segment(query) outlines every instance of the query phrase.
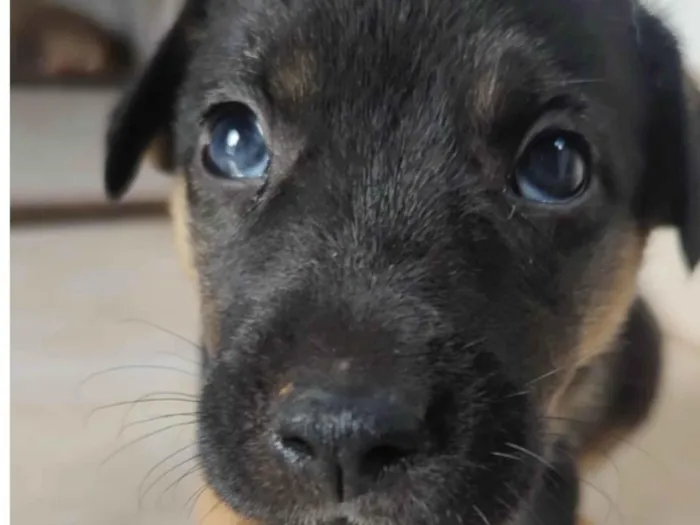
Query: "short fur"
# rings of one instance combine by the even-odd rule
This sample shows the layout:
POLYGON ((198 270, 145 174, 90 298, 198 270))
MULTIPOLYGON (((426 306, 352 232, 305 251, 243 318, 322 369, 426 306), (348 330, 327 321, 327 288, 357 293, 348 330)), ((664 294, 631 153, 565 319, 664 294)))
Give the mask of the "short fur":
POLYGON ((290 525, 337 523, 403 525, 564 524, 576 522, 579 471, 643 422, 654 404, 660 369, 659 338, 652 315, 636 296, 636 277, 649 231, 660 226, 678 227, 690 267, 700 259, 700 110, 698 92, 686 79, 675 38, 660 20, 630 0, 435 0, 191 0, 149 66, 116 110, 109 133, 106 184, 112 198, 125 193, 143 155, 161 132, 174 147, 169 162, 182 177, 173 204, 181 247, 201 293, 204 352, 198 438, 211 499, 221 502, 232 522, 290 525), (284 395, 317 378, 357 386, 383 384, 425 409, 432 436, 431 451, 407 465, 400 477, 340 505, 329 505, 309 483, 281 467, 267 441, 271 407, 284 395), (528 131, 544 118, 563 119, 591 143, 594 184, 583 201, 574 206, 542 207, 514 198, 506 190, 511 167, 528 131), (213 104, 239 100, 259 112, 274 156, 266 185, 228 183, 207 176, 201 162, 202 118, 213 104))

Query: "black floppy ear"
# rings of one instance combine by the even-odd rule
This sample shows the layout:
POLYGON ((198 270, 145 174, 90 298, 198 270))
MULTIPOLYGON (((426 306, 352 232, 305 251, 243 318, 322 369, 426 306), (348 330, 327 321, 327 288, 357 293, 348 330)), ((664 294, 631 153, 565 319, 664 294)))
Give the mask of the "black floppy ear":
POLYGON ((160 44, 155 54, 137 79, 126 91, 112 113, 107 133, 106 161, 104 175, 107 195, 113 199, 119 199, 128 190, 140 167, 141 162, 146 152, 150 151, 157 166, 165 172, 175 170, 174 141, 172 130, 177 95, 184 78, 194 43, 194 35, 204 15, 205 0, 188 0, 176 22, 160 44))
POLYGON ((687 125, 689 158, 688 175, 686 179, 686 204, 685 213, 680 223, 681 233, 683 244, 689 264, 694 268, 700 261, 700 93, 696 77, 686 76, 687 125))
POLYGON ((692 269, 700 262, 700 93, 697 86, 685 72, 677 40, 660 19, 645 11, 640 14, 638 22, 641 48, 649 94, 648 105, 646 174, 642 199, 644 212, 655 224, 676 226, 679 230, 687 262, 692 269))

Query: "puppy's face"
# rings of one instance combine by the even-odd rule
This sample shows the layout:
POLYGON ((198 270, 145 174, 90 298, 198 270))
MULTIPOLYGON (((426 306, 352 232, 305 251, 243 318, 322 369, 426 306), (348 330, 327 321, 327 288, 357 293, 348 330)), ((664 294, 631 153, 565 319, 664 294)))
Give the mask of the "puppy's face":
POLYGON ((680 225, 690 260, 698 256, 698 224, 692 219, 698 184, 688 146, 691 121, 674 40, 656 19, 626 2, 487 1, 260 1, 190 3, 135 90, 125 99, 112 130, 108 180, 113 194, 125 189, 140 154, 157 131, 167 126, 186 181, 186 199, 193 256, 201 295, 205 348, 199 434, 207 481, 230 508, 266 523, 502 524, 517 518, 548 459, 555 420, 562 418, 559 395, 576 368, 612 346, 634 296, 635 276, 648 230, 659 224, 680 225))

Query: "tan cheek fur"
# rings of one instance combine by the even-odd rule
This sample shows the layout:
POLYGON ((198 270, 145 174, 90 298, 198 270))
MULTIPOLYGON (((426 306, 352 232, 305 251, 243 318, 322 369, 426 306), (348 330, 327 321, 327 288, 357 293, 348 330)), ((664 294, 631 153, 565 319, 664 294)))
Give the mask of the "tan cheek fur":
POLYGON ((235 513, 219 499, 213 491, 208 488, 198 497, 195 509, 196 525, 259 525, 258 523, 243 517, 235 513))
POLYGON ((615 338, 626 319, 632 303, 637 295, 637 277, 643 255, 644 240, 635 234, 631 234, 618 254, 612 279, 603 288, 593 293, 587 309, 588 313, 584 321, 579 344, 576 354, 578 360, 587 362, 609 349, 609 345, 615 338))
MULTIPOLYGON (((189 230, 189 214, 186 193, 185 177, 179 176, 176 180, 170 196, 170 211, 172 222, 176 249, 181 263, 189 278, 198 286, 199 280, 194 262, 194 255, 189 230)), ((222 502, 211 489, 207 488, 198 498, 195 508, 196 525, 256 525, 256 523, 237 514, 222 502)), ((203 316, 207 324, 215 316, 206 314, 207 307, 203 304, 203 316)), ((207 330, 205 326, 205 337, 212 337, 216 330, 210 326, 207 330)))
POLYGON ((168 135, 159 133, 153 141, 151 145, 146 152, 146 158, 150 164, 159 170, 165 173, 171 173, 172 162, 172 144, 168 135))
MULTIPOLYGON (((177 176, 170 197, 169 205, 175 244, 180 262, 187 275, 197 288, 201 296, 203 291, 200 285, 200 279, 195 264, 195 255, 189 229, 189 212, 186 191, 186 184, 184 176, 177 176)), ((218 313, 214 301, 202 298, 200 306, 204 341, 207 348, 214 349, 218 347, 218 313)))
POLYGON ((315 83, 316 67, 316 58, 310 51, 302 50, 295 50, 291 55, 285 56, 275 68, 271 82, 272 88, 277 98, 294 103, 299 103, 316 92, 317 88, 315 83))
POLYGON ((497 111, 500 95, 498 90, 500 73, 500 57, 496 56, 487 71, 475 84, 474 106, 475 114, 479 116, 480 120, 484 122, 489 122, 497 111))
MULTIPOLYGON (((585 413, 588 406, 598 402, 600 384, 593 383, 576 386, 574 382, 577 371, 589 364, 598 356, 610 349, 623 326, 637 293, 637 277, 642 258, 645 238, 635 233, 630 233, 626 237, 616 256, 612 277, 590 296, 577 347, 569 363, 565 365, 567 372, 563 377, 559 389, 555 392, 547 406, 546 414, 551 418, 548 423, 549 433, 553 438, 558 435, 566 434, 569 423, 568 418, 575 419, 585 413)), ((613 445, 614 441, 605 436, 595 448, 594 453, 581 459, 580 468, 587 470, 594 467, 600 457, 613 445)), ((624 434, 626 429, 614 429, 615 434, 619 440, 619 433, 624 434)), ((607 270, 596 268, 595 272, 600 273, 607 270)))
POLYGON ((181 264, 187 275, 193 282, 198 283, 198 278, 194 262, 194 255, 189 230, 189 214, 186 191, 186 182, 184 176, 176 176, 169 200, 169 209, 172 222, 175 245, 181 264))
MULTIPOLYGON (((578 369, 608 349, 619 333, 637 293, 637 276, 643 254, 644 238, 632 233, 617 258, 616 270, 609 286, 602 288, 592 295, 577 347, 569 372, 548 407, 548 415, 553 417, 549 423, 549 434, 555 436, 567 432, 565 418, 570 417, 576 418, 575 412, 583 405, 595 399, 598 393, 595 385, 588 385, 577 392, 571 387, 578 369)), ((585 452, 578 462, 578 467, 581 473, 590 472, 598 466, 602 458, 607 458, 607 451, 615 446, 626 429, 611 429, 610 435, 601 436, 592 449, 585 452)), ((594 525, 580 516, 577 525, 594 525)))

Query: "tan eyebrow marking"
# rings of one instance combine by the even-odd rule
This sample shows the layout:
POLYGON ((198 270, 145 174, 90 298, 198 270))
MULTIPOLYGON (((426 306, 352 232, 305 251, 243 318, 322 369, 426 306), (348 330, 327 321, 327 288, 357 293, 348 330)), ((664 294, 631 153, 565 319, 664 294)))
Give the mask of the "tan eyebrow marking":
POLYGON ((289 54, 282 56, 273 67, 271 74, 270 83, 273 90, 273 95, 282 100, 294 102, 299 102, 316 92, 318 87, 315 82, 317 70, 316 56, 309 50, 294 50, 289 54))

